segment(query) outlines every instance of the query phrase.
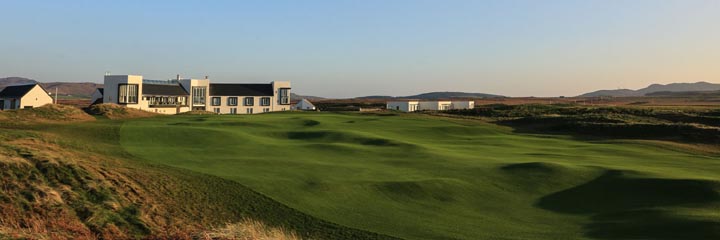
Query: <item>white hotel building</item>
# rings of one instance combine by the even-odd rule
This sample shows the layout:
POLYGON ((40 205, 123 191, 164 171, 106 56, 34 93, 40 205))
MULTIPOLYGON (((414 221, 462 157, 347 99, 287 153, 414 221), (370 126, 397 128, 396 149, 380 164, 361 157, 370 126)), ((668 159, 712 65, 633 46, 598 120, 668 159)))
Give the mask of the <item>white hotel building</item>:
POLYGON ((150 80, 138 75, 106 75, 104 79, 104 88, 95 91, 93 102, 99 103, 101 98, 103 103, 112 103, 142 110, 164 114, 175 114, 195 110, 210 111, 221 114, 249 114, 290 110, 290 82, 284 81, 278 81, 262 84, 250 84, 210 83, 210 79, 182 79, 178 76, 175 80, 150 80))

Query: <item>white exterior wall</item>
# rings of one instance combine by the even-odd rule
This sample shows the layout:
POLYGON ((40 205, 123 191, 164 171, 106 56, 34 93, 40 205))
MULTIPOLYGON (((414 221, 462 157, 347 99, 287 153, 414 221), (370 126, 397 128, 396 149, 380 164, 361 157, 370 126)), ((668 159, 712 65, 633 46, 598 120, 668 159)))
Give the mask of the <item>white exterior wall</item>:
POLYGON ((45 92, 43 88, 36 84, 32 89, 21 98, 19 102, 19 108, 32 107, 39 107, 44 105, 53 103, 53 98, 49 96, 48 92, 45 92))
POLYGON ((181 79, 179 82, 185 89, 189 94, 188 101, 189 108, 191 111, 193 107, 200 108, 205 107, 205 111, 211 111, 209 93, 210 95, 210 79, 181 79), (206 98, 205 104, 194 104, 193 102, 192 87, 205 87, 206 91, 205 94, 205 100, 206 98))
POLYGON ((438 101, 437 103, 438 109, 436 110, 448 110, 452 109, 452 102, 450 101, 438 101))
POLYGON ((398 110, 406 112, 410 112, 420 110, 432 110, 437 111, 441 110, 458 109, 469 109, 474 108, 474 101, 388 101, 386 107, 390 110, 398 110), (413 105, 417 105, 414 110, 413 105))
POLYGON ((390 110, 397 110, 405 112, 409 112, 416 111, 421 109, 418 101, 390 101, 392 102, 388 102, 386 108, 390 110))
POLYGON ((254 100, 253 106, 244 106, 244 99, 247 96, 214 96, 222 98, 219 106, 212 106, 212 96, 210 96, 210 79, 179 79, 179 83, 188 93, 187 101, 188 107, 149 107, 149 102, 143 98, 142 92, 143 86, 143 77, 138 75, 107 75, 104 79, 104 93, 102 97, 104 103, 113 103, 126 106, 126 107, 164 114, 175 114, 190 111, 194 108, 204 108, 205 111, 215 111, 217 108, 221 114, 229 114, 232 108, 237 108, 237 114, 246 114, 250 108, 253 113, 259 113, 277 111, 285 111, 291 109, 289 96, 291 87, 290 82, 284 81, 278 81, 272 82, 274 94, 276 96, 270 96, 270 106, 261 106, 261 96, 252 96, 254 100), (138 84, 138 104, 122 104, 118 103, 118 84, 138 84), (205 87, 205 104, 194 104, 192 87, 205 87), (281 104, 280 100, 278 96, 281 88, 288 88, 288 104, 281 104), (230 106, 227 101, 228 97, 238 97, 238 106, 230 106))
POLYGON ((314 105, 310 104, 307 104, 310 102, 304 99, 300 101, 293 107, 293 109, 298 110, 316 110, 316 108, 314 105))
POLYGON ((437 101, 420 101, 419 104, 421 110, 439 110, 439 102, 437 101))
POLYGON ((138 75, 106 75, 104 78, 104 90, 103 103, 112 103, 126 106, 126 107, 139 109, 144 110, 148 110, 148 106, 147 102, 142 100, 142 81, 143 77, 138 75), (118 103, 118 84, 138 84, 138 104, 122 104, 118 103))
POLYGON ((474 101, 470 100, 471 101, 452 101, 452 109, 473 109, 474 107, 474 101))
POLYGON ((216 112, 215 110, 218 109, 220 114, 231 114, 231 109, 234 108, 237 110, 236 114, 248 114, 248 109, 252 109, 252 114, 263 113, 266 109, 268 113, 273 111, 273 103, 276 101, 274 96, 211 96, 208 100, 208 104, 207 111, 216 112), (232 97, 238 97, 237 106, 232 106, 228 104, 228 98, 232 97), (261 106, 261 98, 265 97, 270 98, 270 106, 261 106), (249 97, 253 98, 253 106, 245 106, 245 98, 249 97), (220 105, 216 106, 212 105, 212 98, 216 97, 220 97, 220 105))
POLYGON ((23 96, 19 98, 5 98, 0 98, 0 100, 3 100, 3 104, 2 109, 6 110, 13 109, 19 109, 27 107, 31 107, 34 108, 53 103, 53 99, 43 88, 38 85, 36 85, 23 96), (13 102, 13 99, 15 100, 15 106, 11 106, 13 102))
POLYGON ((271 111, 287 111, 291 110, 292 105, 290 103, 291 84, 287 81, 274 81, 272 82, 273 88, 273 93, 275 97, 271 100, 271 111), (287 104, 282 104, 281 102, 280 95, 280 91, 278 91, 282 88, 287 88, 288 90, 288 97, 287 104))

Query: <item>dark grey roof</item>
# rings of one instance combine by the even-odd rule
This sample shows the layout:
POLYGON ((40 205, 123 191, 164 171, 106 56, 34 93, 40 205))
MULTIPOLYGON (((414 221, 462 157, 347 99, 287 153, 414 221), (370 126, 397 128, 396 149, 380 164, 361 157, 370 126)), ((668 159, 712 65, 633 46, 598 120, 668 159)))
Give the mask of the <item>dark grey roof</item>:
POLYGON ((9 86, 5 87, 1 92, 0 90, 0 97, 21 97, 28 93, 31 90, 38 84, 30 84, 28 85, 23 85, 9 86))
POLYGON ((210 96, 273 96, 273 88, 272 84, 210 84, 210 96))
POLYGON ((151 84, 143 84, 142 89, 142 94, 145 95, 168 96, 179 96, 190 95, 182 86, 178 85, 151 84))
POLYGON ((97 88, 97 89, 100 93, 101 94, 105 95, 104 94, 104 88, 97 88))

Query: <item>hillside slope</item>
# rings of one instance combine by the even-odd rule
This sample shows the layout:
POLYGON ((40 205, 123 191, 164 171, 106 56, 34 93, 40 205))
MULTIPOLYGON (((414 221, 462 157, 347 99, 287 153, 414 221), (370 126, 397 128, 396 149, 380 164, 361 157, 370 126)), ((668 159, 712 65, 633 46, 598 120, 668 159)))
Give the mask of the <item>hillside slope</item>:
POLYGON ((131 238, 190 239, 205 235, 228 236, 227 232, 239 227, 222 228, 227 224, 243 224, 256 221, 270 229, 285 229, 288 234, 273 237, 290 238, 295 234, 303 238, 324 239, 382 239, 388 237, 349 228, 317 219, 281 204, 236 182, 195 172, 164 166, 143 163, 122 149, 119 143, 120 129, 124 122, 106 120, 78 122, 55 117, 63 112, 50 113, 37 109, 0 112, 0 117, 11 116, 34 116, 45 120, 29 122, 0 121, 0 187, 0 209, 3 215, 0 219, 0 238, 63 239, 93 238, 114 239, 131 238))
POLYGON ((640 89, 636 90, 625 89, 609 90, 600 90, 580 95, 579 97, 592 97, 607 96, 620 97, 643 96, 647 94, 658 92, 684 92, 707 91, 716 91, 720 90, 720 84, 717 84, 705 82, 698 82, 694 83, 673 83, 664 85, 662 84, 653 84, 645 88, 640 89))

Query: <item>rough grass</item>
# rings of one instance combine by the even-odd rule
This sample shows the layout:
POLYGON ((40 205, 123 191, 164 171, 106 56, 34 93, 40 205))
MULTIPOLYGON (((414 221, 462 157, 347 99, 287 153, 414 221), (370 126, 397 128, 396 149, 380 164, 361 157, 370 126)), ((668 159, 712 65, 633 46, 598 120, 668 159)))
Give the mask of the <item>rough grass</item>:
POLYGON ((51 123, 87 121, 92 121, 96 119, 84 112, 80 109, 72 106, 64 105, 48 104, 43 106, 31 109, 21 109, 0 111, 0 126, 27 124, 44 123, 51 123))
POLYGON ((428 116, 420 114, 275 113, 249 116, 181 116, 132 120, 123 125, 120 136, 123 148, 145 162, 173 166, 217 176, 243 184, 291 207, 329 221, 356 228, 408 239, 720 239, 720 157, 690 150, 676 151, 669 145, 658 146, 638 142, 603 140, 580 140, 563 136, 518 134, 511 129, 479 121, 428 116))
POLYGON ((125 119, 138 118, 156 116, 159 114, 150 112, 126 107, 115 104, 109 103, 105 103, 103 104, 98 104, 92 105, 87 108, 88 113, 95 115, 102 116, 111 119, 125 119))
POLYGON ((40 124, 9 127, 0 132, 0 194, 0 233, 11 238, 52 239, 130 239, 139 238, 162 239, 203 239, 211 237, 222 239, 265 237, 273 239, 294 239, 298 237, 317 239, 384 239, 388 237, 345 227, 309 216, 266 197, 236 182, 220 178, 171 167, 151 165, 139 162, 121 148, 119 142, 119 133, 122 122, 101 120, 100 121, 74 124, 40 124))

